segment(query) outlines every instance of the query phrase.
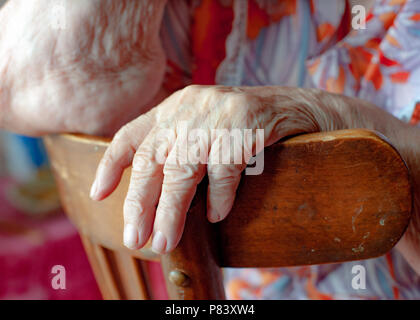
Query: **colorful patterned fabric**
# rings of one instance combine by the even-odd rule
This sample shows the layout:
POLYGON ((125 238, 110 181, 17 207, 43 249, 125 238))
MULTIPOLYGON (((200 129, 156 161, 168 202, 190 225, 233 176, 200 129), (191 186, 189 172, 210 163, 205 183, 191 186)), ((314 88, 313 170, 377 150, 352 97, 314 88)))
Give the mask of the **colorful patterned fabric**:
MULTIPOLYGON (((366 29, 351 30, 350 6, 346 1, 324 0, 177 0, 168 2, 161 35, 167 53, 168 65, 165 85, 170 92, 190 84, 255 85, 278 85, 314 87, 368 100, 403 120, 419 126, 420 119, 420 0, 376 0, 366 19, 366 29)), ((226 294, 233 299, 420 299, 420 278, 408 265, 398 252, 393 250, 388 254, 379 258, 347 263, 275 269, 225 269, 226 294), (352 289, 353 265, 363 265, 366 270, 366 289, 352 289)))

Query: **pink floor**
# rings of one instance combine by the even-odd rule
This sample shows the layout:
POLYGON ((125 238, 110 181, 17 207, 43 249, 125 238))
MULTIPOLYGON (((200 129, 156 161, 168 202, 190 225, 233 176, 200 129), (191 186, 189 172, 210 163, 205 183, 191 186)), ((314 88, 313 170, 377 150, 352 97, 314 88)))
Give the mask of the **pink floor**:
MULTIPOLYGON (((26 216, 13 207, 4 196, 4 192, 11 182, 3 178, 0 182, 0 299, 102 299, 80 240, 76 230, 63 213, 45 218, 34 218, 26 216), (66 276, 66 289, 53 289, 51 282, 55 274, 50 273, 54 265, 64 265, 66 276)), ((150 275, 153 281, 153 299, 166 299, 167 297, 159 263, 150 263, 149 268, 150 275)))

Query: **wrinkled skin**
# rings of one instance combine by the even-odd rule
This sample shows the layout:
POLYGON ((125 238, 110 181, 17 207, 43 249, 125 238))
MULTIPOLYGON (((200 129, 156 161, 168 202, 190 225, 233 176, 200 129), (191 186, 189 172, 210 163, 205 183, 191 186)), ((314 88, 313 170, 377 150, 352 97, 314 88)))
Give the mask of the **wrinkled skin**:
POLYGON ((150 108, 163 80, 165 58, 158 35, 165 2, 160 0, 133 1, 129 0, 74 0, 70 1, 44 0, 14 0, 6 3, 0 11, 0 127, 23 134, 36 135, 53 132, 78 132, 102 135, 112 135, 124 124, 150 108), (64 20, 56 14, 61 3, 64 8, 64 20))
MULTIPOLYGON (((159 253, 166 253, 174 249, 181 238, 187 212, 198 184, 207 172, 209 178, 207 219, 213 223, 224 219, 231 209, 242 172, 249 158, 244 158, 242 163, 214 164, 214 159, 227 152, 220 146, 220 136, 209 136, 205 157, 207 161, 198 163, 174 161, 184 148, 195 150, 196 140, 182 140, 178 124, 185 123, 188 130, 200 128, 208 132, 212 129, 232 129, 237 128, 264 129, 264 146, 268 146, 282 138, 299 133, 355 128, 367 128, 376 130, 388 137, 406 160, 416 181, 416 215, 409 230, 399 244, 399 248, 415 269, 420 272, 418 233, 415 228, 419 221, 419 194, 420 133, 418 128, 412 128, 375 106, 358 99, 354 99, 317 90, 279 87, 235 87, 213 86, 191 86, 175 93, 153 109, 125 126, 117 133, 99 165, 96 178, 91 191, 91 197, 96 200, 104 199, 115 189, 119 182, 124 168, 132 164, 131 180, 124 206, 124 242, 127 247, 135 249, 143 247, 152 234, 152 249, 159 253)), ((259 151, 255 142, 252 148, 254 154, 259 151)))
MULTIPOLYGON (((194 146, 193 142, 180 141, 177 125, 184 120, 189 129, 201 128, 206 131, 219 128, 265 128, 264 145, 267 146, 290 134, 352 128, 367 128, 376 130, 387 136, 407 162, 413 178, 415 199, 414 219, 397 248, 420 275, 419 211, 420 205, 420 172, 419 129, 410 127, 373 105, 360 100, 315 90, 275 87, 234 88, 218 86, 210 87, 188 87, 172 95, 160 104, 165 60, 158 34, 165 2, 161 0, 132 1, 128 0, 79 0, 65 1, 66 27, 62 29, 53 27, 48 23, 57 0, 14 0, 8 2, 0 11, 0 128, 31 135, 60 132, 77 132, 101 135, 111 135, 127 122, 117 133, 99 165, 91 196, 97 200, 105 199, 118 185, 123 169, 131 164, 133 168, 130 186, 124 206, 124 243, 131 248, 141 248, 152 235, 154 251, 161 253, 172 251, 182 235, 186 212, 195 192, 196 186, 205 174, 209 174, 208 205, 208 219, 213 222, 220 221, 229 213, 246 159, 235 165, 216 165, 211 160, 224 151, 217 143, 221 140, 216 136, 209 140, 206 157, 209 164, 188 164, 178 165, 172 161, 177 147, 194 146), (167 136, 159 134, 162 128, 166 129, 167 136)), ((253 152, 257 152, 257 145, 253 145, 253 152)))

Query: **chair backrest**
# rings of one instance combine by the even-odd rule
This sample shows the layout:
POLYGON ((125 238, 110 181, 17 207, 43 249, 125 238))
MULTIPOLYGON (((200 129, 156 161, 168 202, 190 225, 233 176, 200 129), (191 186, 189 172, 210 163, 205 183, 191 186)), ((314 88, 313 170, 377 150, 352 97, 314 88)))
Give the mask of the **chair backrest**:
POLYGON ((184 234, 179 245, 172 253, 159 257, 155 256, 148 247, 139 251, 128 250, 122 246, 122 204, 128 184, 129 170, 125 172, 122 183, 110 198, 101 203, 91 201, 87 195, 99 160, 107 144, 105 140, 89 137, 73 135, 50 136, 45 139, 65 210, 80 231, 103 293, 106 298, 147 298, 147 284, 137 259, 161 259, 170 297, 184 299, 224 299, 220 267, 275 267, 316 264, 365 259, 379 256, 391 249, 401 237, 409 222, 412 202, 409 174, 404 162, 398 153, 382 136, 368 130, 344 130, 325 133, 306 134, 289 139, 265 149, 263 174, 253 176, 243 176, 232 211, 226 220, 217 224, 209 224, 205 219, 206 181, 200 185, 189 211, 184 234), (128 275, 134 275, 135 282, 128 275))

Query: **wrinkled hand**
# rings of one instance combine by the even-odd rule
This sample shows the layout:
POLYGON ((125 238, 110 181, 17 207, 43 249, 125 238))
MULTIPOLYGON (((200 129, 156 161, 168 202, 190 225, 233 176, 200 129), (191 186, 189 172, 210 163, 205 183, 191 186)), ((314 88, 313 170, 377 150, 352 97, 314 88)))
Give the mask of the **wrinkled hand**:
POLYGON ((112 135, 124 124, 149 109, 149 104, 160 88, 164 74, 165 58, 159 39, 159 29, 166 0, 148 0, 142 1, 120 0, 69 0, 60 1, 52 0, 14 0, 6 3, 0 12, 0 128, 30 135, 37 135, 54 132, 78 132, 102 135, 112 135))
POLYGON ((124 244, 130 248, 138 248, 143 247, 153 232, 152 248, 157 252, 162 253, 168 252, 175 248, 182 235, 187 211, 195 193, 197 185, 207 172, 209 180, 207 217, 209 221, 216 222, 225 218, 232 207, 241 175, 250 157, 269 145, 286 136, 298 133, 332 129, 330 111, 315 100, 319 91, 303 90, 294 88, 199 86, 191 86, 175 93, 155 108, 126 125, 117 133, 99 165, 96 179, 92 186, 91 197, 96 200, 104 199, 115 189, 119 182, 124 168, 132 164, 131 180, 124 206, 124 244), (254 134, 248 146, 242 138, 239 148, 227 149, 223 146, 223 131, 211 132, 212 129, 245 129, 252 129, 254 134), (182 126, 190 133, 197 129, 208 138, 191 139, 182 134, 182 126), (259 147, 256 137, 256 129, 264 129, 263 142, 259 147), (205 150, 199 154, 201 161, 190 161, 197 154, 197 150, 205 150), (229 156, 229 161, 222 163, 220 156, 229 156), (188 154, 188 161, 182 162, 182 154, 188 154), (251 151, 246 155, 245 149, 251 151))
POLYGON ((251 150, 250 154, 254 155, 265 147, 287 136, 300 133, 357 128, 372 129, 384 134, 399 151, 411 171, 414 185, 414 209, 412 222, 397 247, 414 269, 420 274, 420 144, 420 129, 409 126, 374 105, 364 101, 318 90, 277 87, 253 87, 191 86, 175 93, 156 107, 125 126, 117 134, 101 160, 91 191, 91 197, 96 200, 104 199, 115 189, 125 168, 132 164, 132 175, 124 207, 124 244, 130 248, 142 248, 153 233, 152 249, 160 254, 174 250, 181 237, 187 212, 198 184, 207 171, 209 182, 207 200, 207 216, 209 221, 216 222, 225 218, 232 207, 242 171, 250 157, 244 151, 239 157, 240 161, 235 161, 238 150, 251 150), (210 135, 212 129, 246 129, 264 129, 262 145, 258 146, 258 140, 254 138, 248 147, 241 145, 237 148, 224 148, 222 130, 210 135), (198 135, 185 138, 181 131, 185 129, 190 133, 199 128, 209 139, 196 139, 198 135), (202 161, 195 162, 191 161, 197 154, 198 149, 202 161), (229 159, 228 163, 220 161, 220 157, 227 154, 229 159))

